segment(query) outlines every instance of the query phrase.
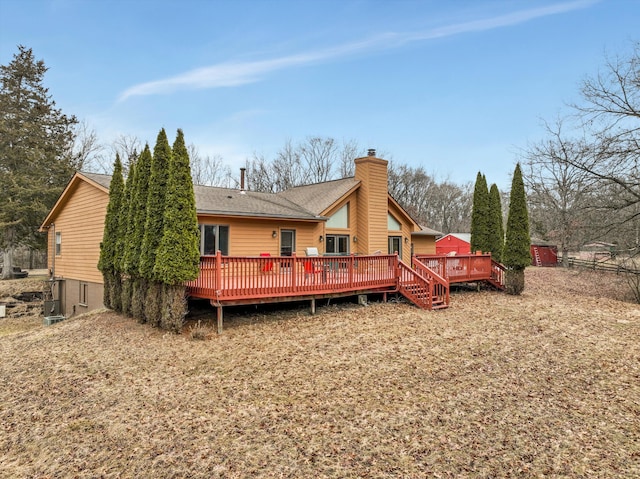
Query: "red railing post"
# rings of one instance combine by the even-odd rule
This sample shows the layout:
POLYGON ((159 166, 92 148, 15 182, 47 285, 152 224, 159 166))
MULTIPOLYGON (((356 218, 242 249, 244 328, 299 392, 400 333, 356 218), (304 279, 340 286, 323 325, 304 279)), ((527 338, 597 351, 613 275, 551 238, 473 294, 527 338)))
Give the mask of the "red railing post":
POLYGON ((219 249, 216 254, 216 265, 215 278, 214 291, 218 291, 222 290, 222 254, 219 249))
POLYGON ((291 283, 292 287, 292 291, 295 292, 297 291, 297 260, 296 253, 292 252, 290 265, 291 283))
POLYGON ((352 252, 351 257, 351 263, 349 268, 348 281, 350 288, 353 284, 353 274, 355 267, 355 256, 352 252))

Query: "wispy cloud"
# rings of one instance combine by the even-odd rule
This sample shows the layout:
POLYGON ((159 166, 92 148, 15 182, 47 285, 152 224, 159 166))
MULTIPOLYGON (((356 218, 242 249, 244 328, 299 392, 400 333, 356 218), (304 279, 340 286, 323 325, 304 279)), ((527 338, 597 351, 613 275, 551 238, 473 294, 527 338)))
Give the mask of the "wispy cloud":
POLYGON ((195 89, 206 89, 237 86, 261 81, 267 74, 275 71, 323 62, 360 53, 398 47, 414 42, 457 35, 465 33, 483 31, 515 25, 543 17, 565 13, 591 6, 600 0, 578 0, 525 10, 479 20, 455 24, 420 32, 398 33, 387 33, 363 40, 325 49, 273 59, 248 62, 226 62, 192 70, 169 78, 138 84, 127 89, 119 96, 119 101, 123 101, 131 97, 171 93, 178 90, 195 89))

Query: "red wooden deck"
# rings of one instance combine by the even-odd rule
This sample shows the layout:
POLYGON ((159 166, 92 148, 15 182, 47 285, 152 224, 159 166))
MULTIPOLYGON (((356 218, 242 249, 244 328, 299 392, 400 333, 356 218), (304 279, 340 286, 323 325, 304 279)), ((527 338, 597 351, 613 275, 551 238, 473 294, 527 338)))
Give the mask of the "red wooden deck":
POLYGON ((450 283, 461 283, 482 281, 486 281, 500 289, 504 289, 504 266, 497 262, 493 261, 490 254, 478 254, 474 255, 456 255, 452 256, 444 255, 417 255, 416 258, 431 270, 448 279, 450 283))
POLYGON ((232 257, 219 255, 213 256, 205 256, 201 258, 200 277, 186 284, 191 297, 208 299, 215 305, 268 302, 284 298, 317 297, 353 292, 396 291, 398 283, 398 259, 396 255, 354 256, 314 257, 232 257))
POLYGON ((219 253, 215 256, 202 256, 199 278, 186 284, 190 297, 208 299, 215 306, 238 304, 273 302, 381 292, 400 292, 419 306, 428 309, 449 306, 449 283, 487 281, 500 288, 503 284, 504 267, 492 260, 490 255, 461 255, 457 256, 427 255, 416 256, 411 267, 401 262, 396 255, 301 257, 268 257, 241 257, 223 256, 219 253))

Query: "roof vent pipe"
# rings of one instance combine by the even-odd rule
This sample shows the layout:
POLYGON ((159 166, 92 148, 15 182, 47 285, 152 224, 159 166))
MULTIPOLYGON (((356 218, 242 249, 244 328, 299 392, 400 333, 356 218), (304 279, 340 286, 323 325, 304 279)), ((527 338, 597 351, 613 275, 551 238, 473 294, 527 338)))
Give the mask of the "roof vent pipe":
POLYGON ((374 149, 368 149, 368 156, 373 157, 375 157, 376 153, 376 150, 374 149))

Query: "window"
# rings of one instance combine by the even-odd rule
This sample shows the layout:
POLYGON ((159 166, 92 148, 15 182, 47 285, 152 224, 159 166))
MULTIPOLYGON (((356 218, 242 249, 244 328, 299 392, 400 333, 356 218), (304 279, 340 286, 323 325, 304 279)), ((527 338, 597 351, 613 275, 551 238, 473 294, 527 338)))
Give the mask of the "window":
POLYGON ((280 256, 291 256, 295 249, 295 230, 285 230, 281 230, 280 251, 280 256))
POLYGON ((402 256, 402 237, 400 236, 389 236, 388 239, 389 254, 393 254, 397 253, 400 256, 402 256))
POLYGON ((79 304, 83 306, 88 306, 88 292, 89 288, 88 283, 84 282, 80 282, 79 300, 79 304))
POLYGON ((349 254, 349 235, 326 235, 326 241, 325 252, 328 254, 349 254))
POLYGON ((348 228, 349 216, 349 204, 347 203, 337 211, 327 220, 326 225, 327 228, 348 228))
POLYGON ((400 222, 393 217, 389 212, 388 215, 388 230, 396 231, 400 231, 402 229, 401 226, 400 222))
POLYGON ((57 256, 61 254, 61 232, 56 232, 55 235, 55 255, 57 256))
POLYGON ((200 255, 215 255, 218 250, 226 257, 229 253, 229 226, 225 225, 218 225, 200 224, 200 255))

